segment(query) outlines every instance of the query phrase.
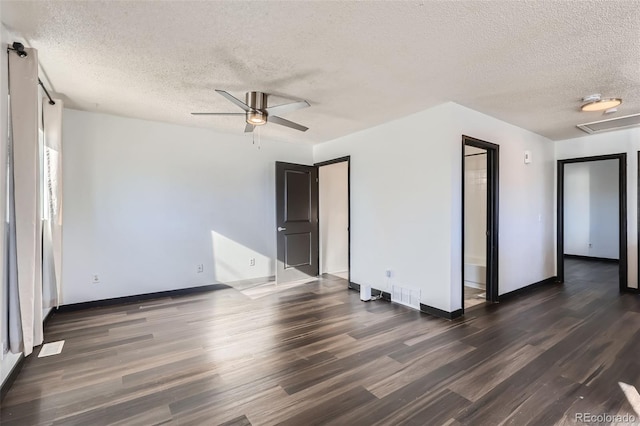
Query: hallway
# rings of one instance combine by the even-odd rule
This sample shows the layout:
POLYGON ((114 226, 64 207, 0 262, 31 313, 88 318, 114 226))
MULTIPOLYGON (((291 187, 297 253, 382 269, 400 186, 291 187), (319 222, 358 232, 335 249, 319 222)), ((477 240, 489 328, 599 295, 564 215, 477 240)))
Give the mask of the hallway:
POLYGON ((583 282, 598 283, 604 286, 610 286, 613 291, 618 291, 619 278, 618 274, 619 268, 618 262, 611 261, 591 260, 585 260, 565 257, 564 261, 565 269, 565 281, 574 283, 583 282))

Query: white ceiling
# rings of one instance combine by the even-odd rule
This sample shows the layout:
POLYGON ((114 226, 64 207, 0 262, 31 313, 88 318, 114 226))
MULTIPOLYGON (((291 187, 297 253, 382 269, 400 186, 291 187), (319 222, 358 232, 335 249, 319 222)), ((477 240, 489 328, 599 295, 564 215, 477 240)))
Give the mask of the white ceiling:
MULTIPOLYGON (((222 88, 242 99, 245 91, 256 90, 310 102, 312 107, 283 116, 311 128, 306 134, 272 124, 261 128, 262 137, 295 142, 319 143, 416 112, 450 100, 556 140, 583 135, 574 125, 602 118, 602 113, 579 113, 580 97, 593 93, 624 98, 617 116, 640 112, 640 1, 552 1, 287 2, 188 2, 182 1, 78 2, 1 1, 1 17, 7 28, 39 50, 39 58, 51 86, 72 108, 243 133, 243 117, 190 117, 190 111, 239 112, 237 108, 213 91, 222 88)), ((274 104, 285 101, 274 97, 274 104)))

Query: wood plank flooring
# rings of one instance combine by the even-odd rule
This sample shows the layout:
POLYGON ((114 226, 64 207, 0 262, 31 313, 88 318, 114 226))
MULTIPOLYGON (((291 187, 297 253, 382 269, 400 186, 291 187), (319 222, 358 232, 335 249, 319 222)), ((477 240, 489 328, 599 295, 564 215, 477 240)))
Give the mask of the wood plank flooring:
POLYGON ((283 289, 246 293, 232 288, 207 293, 54 315, 45 329, 46 342, 66 339, 63 353, 45 358, 30 357, 1 405, 1 425, 244 425, 492 425, 503 424, 522 425, 575 424, 575 413, 635 414, 619 387, 620 381, 640 388, 640 296, 617 292, 617 265, 570 260, 566 262, 567 284, 551 286, 497 305, 483 305, 466 311, 465 318, 450 322, 382 301, 362 303, 357 292, 346 290, 346 280, 331 276, 283 289))

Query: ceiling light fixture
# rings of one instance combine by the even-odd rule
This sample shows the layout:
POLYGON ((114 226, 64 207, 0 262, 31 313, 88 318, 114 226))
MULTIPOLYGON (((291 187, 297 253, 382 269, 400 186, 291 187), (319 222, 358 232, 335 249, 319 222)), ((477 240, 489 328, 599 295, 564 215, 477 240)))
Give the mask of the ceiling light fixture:
POLYGON ((618 106, 622 103, 622 99, 618 98, 601 98, 601 94, 594 94, 583 98, 582 101, 585 102, 581 107, 581 111, 588 112, 602 111, 614 108, 618 106))
POLYGON ((232 113, 222 112, 193 112, 192 115, 211 115, 215 116, 240 115, 245 116, 246 125, 245 128, 245 133, 249 133, 254 131, 256 127, 271 123, 287 127, 304 132, 309 128, 280 117, 279 114, 292 111, 310 106, 307 101, 296 101, 289 103, 269 107, 267 103, 268 93, 254 91, 246 93, 246 102, 243 102, 224 90, 215 89, 215 91, 245 111, 243 112, 232 113))
POLYGON ((246 122, 249 124, 256 126, 264 125, 267 122, 265 113, 261 111, 250 111, 246 113, 246 122))
POLYGON ((265 111, 267 107, 267 94, 260 92, 246 92, 246 104, 249 108, 246 113, 246 122, 251 125, 256 126, 260 126, 267 123, 267 115, 265 111))

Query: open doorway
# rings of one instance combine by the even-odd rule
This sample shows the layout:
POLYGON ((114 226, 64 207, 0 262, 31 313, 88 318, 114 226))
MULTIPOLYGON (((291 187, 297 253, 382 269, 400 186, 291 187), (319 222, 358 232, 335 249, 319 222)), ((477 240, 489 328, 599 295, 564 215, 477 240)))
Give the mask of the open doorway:
POLYGON ((575 282, 596 280, 604 285, 610 285, 612 289, 627 290, 626 170, 626 153, 609 155, 579 158, 558 161, 558 215, 557 262, 558 278, 560 282, 575 282))
POLYGON ((462 181, 462 310, 488 302, 498 302, 498 176, 499 146, 463 135, 462 181))
POLYGON ((349 158, 345 157, 330 161, 317 164, 319 181, 319 257, 320 275, 324 277, 338 277, 350 281, 349 268, 349 164, 349 158))
POLYGON ((486 302, 486 268, 487 204, 487 150, 465 144, 465 160, 464 225, 465 229, 464 240, 464 307, 468 308, 486 302))
POLYGON ((277 252, 276 265, 276 280, 277 284, 298 282, 325 275, 330 278, 345 279, 348 287, 350 282, 350 183, 350 156, 311 165, 276 162, 276 248, 277 252))

